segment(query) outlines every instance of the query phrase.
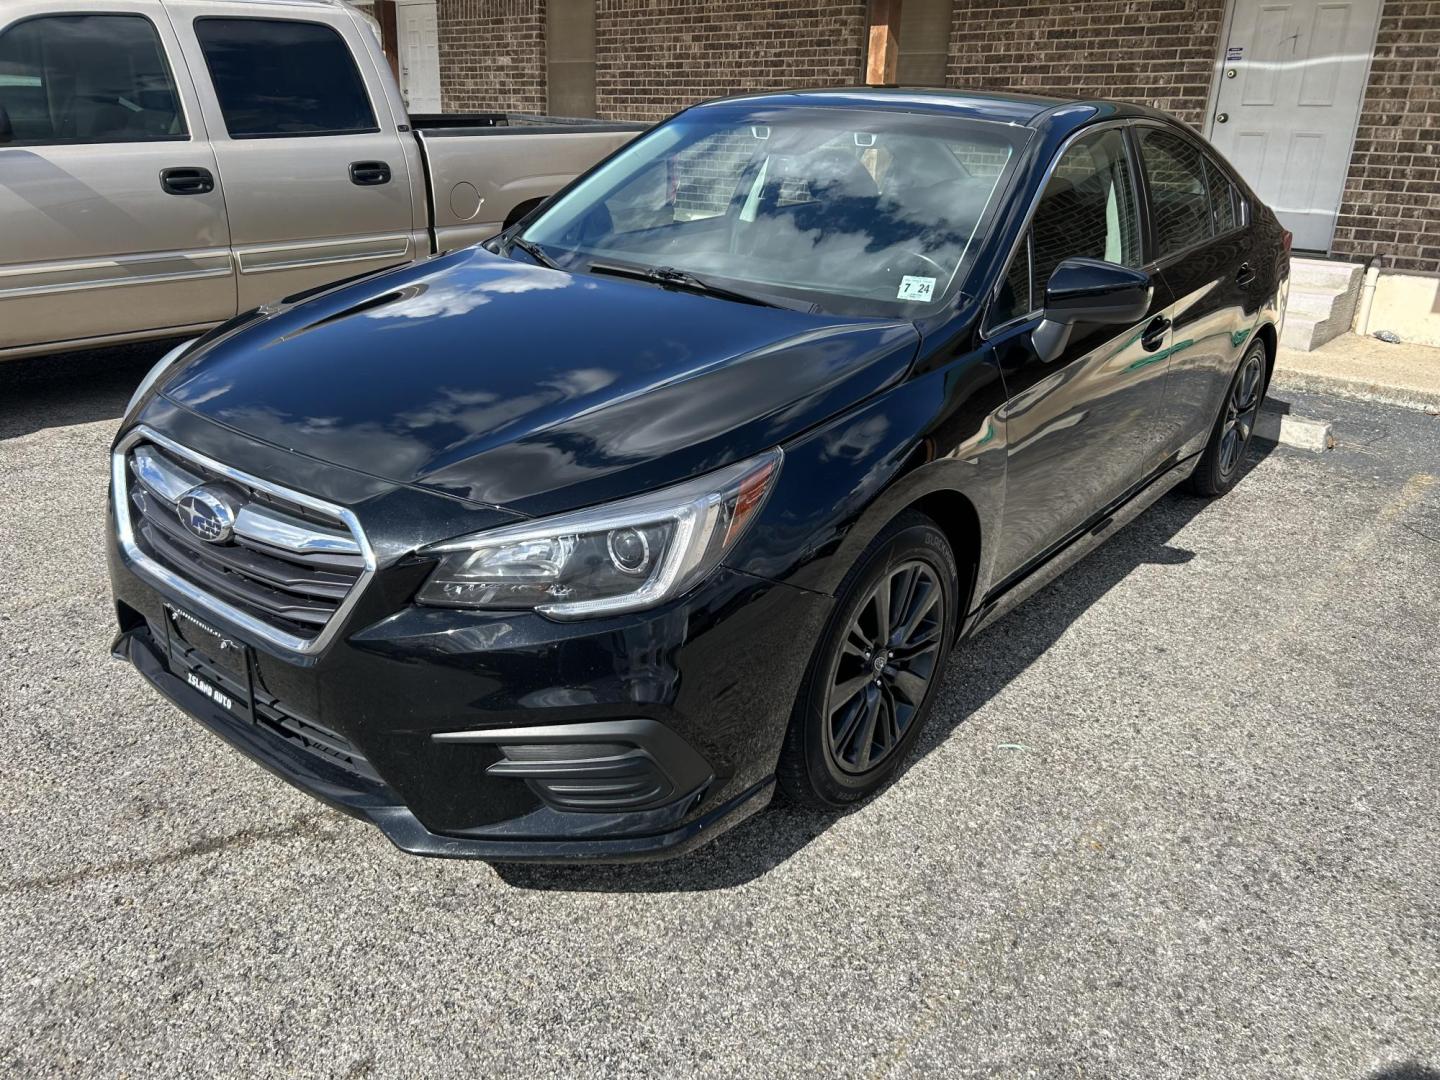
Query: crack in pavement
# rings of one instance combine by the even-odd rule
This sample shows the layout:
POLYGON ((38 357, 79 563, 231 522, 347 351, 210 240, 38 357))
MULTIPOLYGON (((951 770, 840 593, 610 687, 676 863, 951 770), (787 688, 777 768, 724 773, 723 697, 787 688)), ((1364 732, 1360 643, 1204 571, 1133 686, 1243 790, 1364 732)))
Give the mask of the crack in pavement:
POLYGON ((228 835, 204 838, 179 849, 148 857, 86 867, 63 874, 17 881, 0 886, 0 896, 12 895, 30 890, 63 887, 95 879, 115 876, 170 865, 223 850, 245 848, 270 841, 280 841, 306 835, 319 835, 319 831, 311 827, 328 812, 322 810, 293 819, 283 827, 267 829, 247 829, 228 835))

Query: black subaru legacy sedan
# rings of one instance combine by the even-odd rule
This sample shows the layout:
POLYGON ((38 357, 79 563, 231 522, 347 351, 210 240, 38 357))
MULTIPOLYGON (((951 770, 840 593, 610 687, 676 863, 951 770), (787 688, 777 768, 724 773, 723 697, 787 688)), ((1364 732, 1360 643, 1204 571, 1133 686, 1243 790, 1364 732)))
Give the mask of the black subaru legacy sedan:
POLYGON ((634 860, 683 852, 763 807, 775 791, 814 807, 852 805, 893 777, 918 739, 951 651, 1178 484, 1214 497, 1236 483, 1271 371, 1288 284, 1290 235, 1213 148, 1167 115, 1131 105, 988 94, 887 89, 773 93, 701 104, 650 130, 488 243, 302 296, 241 316, 167 356, 137 390, 113 448, 109 561, 120 633, 113 649, 185 712, 289 782, 374 824, 407 852, 501 860, 634 860))

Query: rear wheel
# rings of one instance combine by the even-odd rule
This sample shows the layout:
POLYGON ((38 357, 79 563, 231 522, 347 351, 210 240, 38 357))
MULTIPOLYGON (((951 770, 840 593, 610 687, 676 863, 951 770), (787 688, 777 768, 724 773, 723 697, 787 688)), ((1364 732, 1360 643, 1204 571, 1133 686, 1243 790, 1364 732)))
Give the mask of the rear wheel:
POLYGON ((1263 343, 1256 342, 1245 356, 1232 380, 1211 437, 1189 482, 1189 487, 1194 493, 1206 496, 1219 496, 1229 491, 1239 479, 1242 465, 1252 437, 1265 390, 1266 351, 1263 343))
POLYGON ((927 717, 955 633, 959 588, 955 559, 945 536, 927 516, 907 511, 871 543, 838 591, 839 601, 813 657, 794 712, 781 757, 779 777, 782 788, 795 802, 818 807, 844 806, 878 789, 894 774, 917 739, 927 717))

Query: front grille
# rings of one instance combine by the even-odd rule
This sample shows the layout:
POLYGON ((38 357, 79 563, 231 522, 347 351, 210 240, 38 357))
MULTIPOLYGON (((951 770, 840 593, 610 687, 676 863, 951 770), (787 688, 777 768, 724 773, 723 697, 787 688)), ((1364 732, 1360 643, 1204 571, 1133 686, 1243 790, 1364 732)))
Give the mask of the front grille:
POLYGON ((367 563, 360 539, 341 517, 321 511, 272 487, 228 471, 224 473, 170 445, 140 440, 125 453, 125 479, 132 537, 142 553, 193 586, 203 596, 217 600, 296 641, 313 644, 366 574, 367 563), (199 488, 219 511, 203 510, 197 520, 192 495, 199 488), (218 540, 189 524, 187 520, 223 533, 218 540))

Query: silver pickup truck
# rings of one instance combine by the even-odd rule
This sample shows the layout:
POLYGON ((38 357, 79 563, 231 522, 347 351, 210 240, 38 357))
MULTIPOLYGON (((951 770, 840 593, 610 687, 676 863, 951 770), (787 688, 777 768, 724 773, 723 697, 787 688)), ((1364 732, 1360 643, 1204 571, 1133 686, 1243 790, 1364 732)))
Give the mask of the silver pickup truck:
POLYGON ((321 284, 477 242, 495 233, 642 130, 643 126, 493 114, 409 118, 372 26, 341 0, 5 0, 0 5, 0 359, 136 339, 194 333, 260 304, 321 284))

